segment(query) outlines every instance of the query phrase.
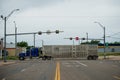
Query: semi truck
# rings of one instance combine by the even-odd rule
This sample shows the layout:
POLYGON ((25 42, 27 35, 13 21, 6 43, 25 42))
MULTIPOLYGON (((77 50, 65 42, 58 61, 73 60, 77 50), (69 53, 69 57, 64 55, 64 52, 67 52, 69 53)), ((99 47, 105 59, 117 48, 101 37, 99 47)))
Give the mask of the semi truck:
POLYGON ((37 48, 30 48, 32 49, 27 49, 26 52, 23 52, 19 53, 19 60, 26 60, 24 59, 28 58, 32 59, 32 57, 39 57, 39 49, 37 48))
POLYGON ((32 49, 27 49, 26 52, 23 52, 19 53, 19 60, 25 60, 27 58, 33 59, 31 58, 35 57, 42 58, 42 60, 51 60, 52 56, 47 55, 43 54, 43 52, 41 48, 40 49, 38 48, 30 48, 32 49))

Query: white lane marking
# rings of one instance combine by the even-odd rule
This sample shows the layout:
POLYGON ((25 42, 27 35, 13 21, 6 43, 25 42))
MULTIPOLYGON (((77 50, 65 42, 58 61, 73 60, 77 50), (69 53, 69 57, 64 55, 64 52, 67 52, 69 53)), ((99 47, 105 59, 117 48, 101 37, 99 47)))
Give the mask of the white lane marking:
POLYGON ((119 67, 116 65, 112 65, 112 67, 119 67))
POLYGON ((2 80, 6 80, 4 77, 2 80))
POLYGON ((99 63, 103 63, 101 60, 99 63))
POLYGON ((82 63, 78 61, 75 62, 83 66, 87 67, 87 65, 82 63))
POLYGON ((71 63, 66 62, 63 62, 62 64, 67 67, 71 67, 73 66, 69 64, 71 63))
POLYGON ((66 67, 72 67, 72 65, 66 65, 66 67))
POLYGON ((27 69, 22 69, 21 72, 23 72, 27 69))
POLYGON ((35 65, 32 65, 33 68, 35 65))
POLYGON ((63 63, 62 64, 66 65, 71 63, 65 62, 63 63))
POLYGON ((120 80, 120 77, 116 76, 113 76, 114 78, 120 80))
POLYGON ((80 67, 80 65, 75 65, 75 67, 80 67))

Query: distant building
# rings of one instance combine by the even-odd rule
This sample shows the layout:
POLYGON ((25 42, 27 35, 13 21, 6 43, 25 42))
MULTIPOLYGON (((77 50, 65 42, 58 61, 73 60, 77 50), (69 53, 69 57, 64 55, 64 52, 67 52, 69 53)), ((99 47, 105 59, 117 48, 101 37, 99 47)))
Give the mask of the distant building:
MULTIPOLYGON (((20 52, 23 52, 26 48, 17 47, 17 48, 15 48, 15 44, 14 43, 6 43, 6 49, 8 53, 8 56, 17 56, 20 52), (15 50, 16 50, 16 53, 15 53, 15 50), (17 50, 16 49, 17 49, 17 50)), ((2 54, 4 54, 4 53, 2 53, 2 50, 5 49, 3 48, 5 46, 3 45, 3 41, 0 41, 0 56, 2 56, 2 54)))
POLYGON ((6 49, 8 52, 8 56, 15 56, 15 44, 13 43, 6 43, 6 49))

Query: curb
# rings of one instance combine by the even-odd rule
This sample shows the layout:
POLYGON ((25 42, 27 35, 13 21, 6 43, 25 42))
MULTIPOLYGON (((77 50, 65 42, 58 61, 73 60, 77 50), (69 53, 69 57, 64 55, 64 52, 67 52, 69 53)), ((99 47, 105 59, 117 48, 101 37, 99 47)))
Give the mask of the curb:
POLYGON ((0 62, 0 66, 12 64, 16 63, 14 62, 0 62))
POLYGON ((119 60, 120 60, 120 56, 107 56, 106 59, 104 59, 103 55, 102 57, 97 58, 100 60, 119 60))

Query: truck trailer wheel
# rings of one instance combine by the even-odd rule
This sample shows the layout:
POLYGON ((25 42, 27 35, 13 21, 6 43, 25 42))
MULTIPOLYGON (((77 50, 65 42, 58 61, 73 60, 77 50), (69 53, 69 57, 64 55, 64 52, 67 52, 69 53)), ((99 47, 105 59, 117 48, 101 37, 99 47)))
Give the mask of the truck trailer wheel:
POLYGON ((50 60, 51 60, 51 56, 48 56, 47 59, 50 60))
POLYGON ((45 58, 43 55, 42 60, 46 60, 46 56, 45 58))
POLYGON ((88 60, 92 60, 92 56, 88 56, 87 58, 88 60))
POLYGON ((93 56, 93 60, 97 60, 98 56, 93 56))

